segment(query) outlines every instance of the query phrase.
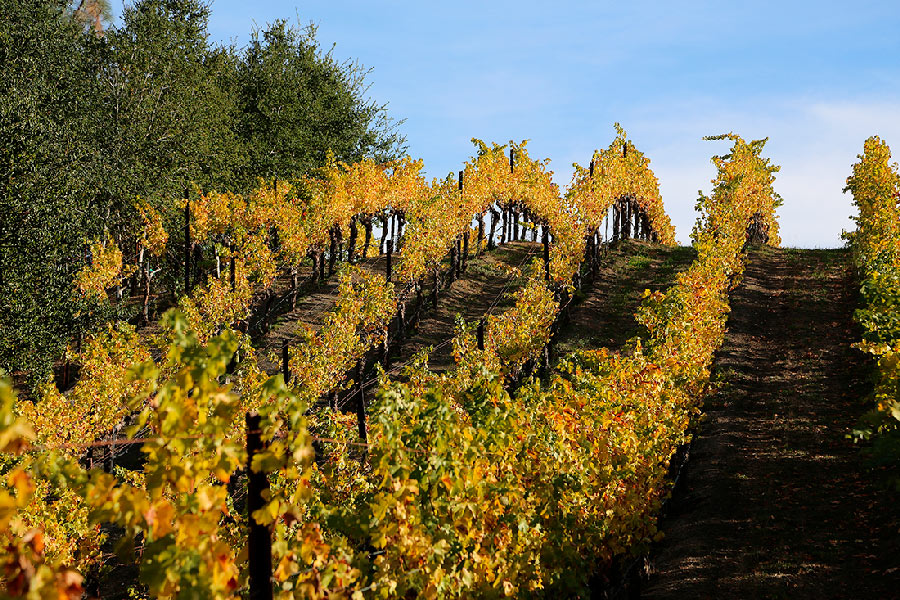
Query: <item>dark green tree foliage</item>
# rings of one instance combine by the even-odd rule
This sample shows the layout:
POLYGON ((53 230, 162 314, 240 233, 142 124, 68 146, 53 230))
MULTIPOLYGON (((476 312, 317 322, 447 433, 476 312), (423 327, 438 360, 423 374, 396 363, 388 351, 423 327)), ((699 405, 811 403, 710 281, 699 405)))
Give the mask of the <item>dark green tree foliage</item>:
MULTIPOLYGON (((84 6, 71 0, 0 0, 3 18, 0 22, 0 368, 37 380, 43 379, 68 342, 113 316, 124 317, 126 300, 107 307, 80 304, 73 298, 73 276, 89 261, 88 243, 107 234, 118 243, 127 263, 135 263, 135 242, 142 226, 133 204, 138 196, 149 200, 163 214, 172 242, 165 272, 177 273, 182 222, 173 201, 189 187, 244 192, 261 177, 291 178, 322 166, 329 148, 343 161, 369 156, 385 159, 399 155, 404 141, 382 107, 365 98, 365 73, 355 64, 340 64, 318 48, 313 29, 294 30, 281 20, 256 36, 245 51, 211 45, 208 40, 209 3, 204 0, 138 0, 126 7, 121 23, 99 34, 95 20, 85 19, 84 6)), ((162 279, 156 293, 174 292, 174 281, 162 279)))
MULTIPOLYGON (((148 199, 166 219, 173 243, 167 253, 162 273, 166 276, 177 274, 182 257, 178 241, 182 239, 181 215, 174 212, 172 200, 195 184, 203 188, 234 189, 234 162, 244 154, 235 132, 235 124, 239 118, 235 111, 234 86, 223 85, 236 76, 233 52, 209 47, 207 29, 210 8, 200 0, 144 0, 125 8, 121 26, 110 30, 106 37, 107 58, 100 76, 103 83, 103 108, 96 138, 105 159, 96 185, 109 207, 111 225, 127 259, 136 259, 134 241, 140 232, 133 204, 136 196, 148 199)), ((169 277, 157 281, 172 292, 180 278, 169 277)))
POLYGON ((287 178, 305 173, 323 164, 328 150, 333 151, 338 159, 350 162, 367 155, 388 159, 403 152, 403 138, 396 133, 395 124, 385 117, 385 107, 365 99, 365 72, 356 64, 338 64, 329 53, 322 53, 316 40, 314 26, 301 29, 291 27, 280 19, 263 31, 255 31, 241 63, 240 109, 244 116, 242 133, 250 150, 252 176, 277 176, 287 178))
POLYGON ((98 90, 97 71, 100 41, 72 18, 66 0, 35 2, 0 0, 3 18, 0 22, 0 213, 0 366, 11 372, 46 373, 54 356, 58 356, 77 324, 78 307, 72 301, 72 277, 84 262, 87 240, 102 233, 102 220, 97 213, 94 194, 84 183, 91 181, 96 159, 90 140, 98 90))
POLYGON ((111 30, 107 36, 108 59, 102 75, 105 98, 103 131, 99 137, 108 158, 103 179, 108 195, 130 206, 136 194, 145 197, 181 194, 191 181, 205 188, 214 183, 228 188, 231 162, 237 153, 233 124, 236 118, 233 101, 227 90, 220 87, 220 70, 234 68, 225 52, 209 48, 207 37, 208 6, 198 0, 145 0, 125 9, 122 26, 111 30))

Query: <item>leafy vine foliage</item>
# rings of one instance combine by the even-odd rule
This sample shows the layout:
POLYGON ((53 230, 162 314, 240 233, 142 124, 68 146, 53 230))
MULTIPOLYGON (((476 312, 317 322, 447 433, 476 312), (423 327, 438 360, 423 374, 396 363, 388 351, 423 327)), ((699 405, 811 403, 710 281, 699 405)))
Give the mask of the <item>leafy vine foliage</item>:
POLYGON ((661 244, 675 244, 675 231, 664 209, 659 190, 657 179, 649 167, 650 160, 629 141, 623 128, 616 122, 615 127, 617 135, 609 147, 601 151, 595 151, 592 161, 595 175, 591 177, 588 169, 575 164, 575 171, 568 195, 573 198, 582 213, 581 220, 594 227, 599 226, 611 206, 622 197, 631 197, 647 213, 651 227, 661 244))
POLYGON ((0 31, 0 174, 0 366, 31 388, 45 378, 71 341, 102 330, 107 322, 142 314, 143 303, 134 301, 150 295, 150 313, 165 311, 180 291, 178 240, 183 240, 177 207, 170 199, 195 184, 204 190, 227 189, 247 195, 257 184, 257 176, 296 180, 325 166, 329 153, 351 164, 367 156, 382 164, 403 155, 406 142, 384 106, 368 98, 368 70, 353 61, 341 62, 317 39, 315 26, 293 26, 284 19, 255 27, 245 48, 217 43, 209 37, 208 24, 213 8, 208 0, 135 0, 124 3, 117 22, 101 28, 109 0, 32 0, 4 5, 0 31), (112 273, 113 246, 135 273, 121 272, 117 282, 99 276, 112 273), (93 280, 81 280, 87 297, 71 298, 79 271, 93 263, 93 280), (173 241, 167 252, 148 256, 147 249, 164 247, 167 236, 173 241), (95 302, 114 286, 116 303, 95 302), (91 246, 102 243, 105 257, 91 246))
MULTIPOLYGON (((199 286, 162 319, 162 332, 147 340, 125 325, 109 326, 81 349, 82 378, 66 396, 48 389, 36 404, 15 401, 8 382, 0 383, 0 469, 0 541, 6 548, 0 566, 11 574, 4 593, 80 596, 84 575, 101 569, 105 522, 121 528, 120 554, 131 557, 139 547, 141 584, 153 597, 238 597, 247 586, 243 414, 258 410, 267 449, 254 457, 251 470, 266 473, 271 485, 264 507, 251 516, 273 531, 274 581, 279 598, 567 596, 586 593, 590 573, 580 565, 610 565, 621 553, 638 552, 656 537, 655 513, 666 493, 667 465, 699 410, 713 355, 723 340, 729 292, 740 279, 747 224, 758 212, 774 223, 774 167, 760 155, 764 142, 747 143, 733 134, 731 154, 713 159, 719 170, 712 194, 699 200, 700 218, 693 234, 698 258, 670 290, 648 294, 637 316, 647 331, 620 354, 599 347, 568 355, 544 381, 532 377, 513 389, 508 381, 547 344, 552 324, 585 254, 586 243, 612 205, 626 194, 645 209, 661 242, 675 241, 648 162, 620 131, 609 149, 596 153, 594 177, 579 167, 567 194, 559 195, 544 161, 530 159, 524 144, 514 145, 512 169, 502 146, 476 142, 477 154, 466 166, 463 192, 447 180, 424 184, 419 161, 329 163, 323 177, 261 185, 249 195, 203 193, 193 204, 192 234, 236 264, 234 288, 224 273, 199 286), (317 401, 345 384, 344 375, 382 336, 404 293, 432 269, 478 217, 500 206, 529 212, 532 227, 546 228, 552 239, 549 279, 534 264, 513 308, 488 319, 483 350, 476 346, 472 325, 461 324, 453 344, 458 368, 446 374, 431 373, 422 360, 406 367, 402 381, 382 374, 367 423, 368 445, 357 445, 356 420, 317 401), (289 355, 291 381, 261 373, 246 336, 232 325, 246 317, 252 292, 271 284, 273 270, 322 247, 331 234, 386 209, 404 214, 399 284, 348 265, 341 271, 339 301, 318 331, 307 330, 289 355), (142 467, 104 472, 85 463, 82 450, 127 416, 129 437, 141 439, 142 467), (235 370, 228 367, 239 348, 243 358, 235 370)), ((166 236, 147 234, 148 252, 166 236)))
POLYGON ((857 437, 873 440, 874 461, 890 468, 895 483, 900 487, 900 402, 897 395, 900 382, 900 322, 898 310, 900 303, 900 177, 897 163, 891 163, 891 150, 884 141, 875 136, 865 140, 863 153, 854 165, 845 190, 851 192, 858 211, 856 231, 845 235, 853 252, 854 261, 861 278, 861 294, 864 306, 856 311, 856 319, 863 329, 862 341, 856 346, 874 356, 877 363, 877 377, 873 397, 874 408, 862 418, 854 432, 857 437))

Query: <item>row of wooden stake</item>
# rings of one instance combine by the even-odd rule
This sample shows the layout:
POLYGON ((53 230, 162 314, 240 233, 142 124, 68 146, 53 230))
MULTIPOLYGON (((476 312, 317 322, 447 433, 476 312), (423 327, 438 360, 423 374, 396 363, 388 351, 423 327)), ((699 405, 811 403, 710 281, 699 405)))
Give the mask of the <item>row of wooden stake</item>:
MULTIPOLYGON (((250 598, 254 600, 270 600, 273 596, 272 580, 271 535, 267 527, 260 525, 250 516, 249 548, 250 598)), ((613 219, 613 242, 631 237, 632 226, 635 238, 653 240, 657 238, 643 210, 631 198, 623 198, 614 206, 606 220, 613 219)), ((252 515, 254 508, 263 506, 263 498, 268 485, 265 475, 253 473, 250 469, 254 453, 264 449, 259 433, 260 425, 258 414, 247 414, 248 473, 255 478, 248 482, 248 515, 252 515)), ((598 276, 603 238, 599 227, 588 236, 584 260, 574 277, 573 286, 579 290, 598 276)), ((420 284, 416 284, 417 300, 413 318, 407 322, 405 304, 401 303, 397 315, 384 333, 384 346, 380 349, 383 367, 387 370, 392 329, 395 333, 393 341, 397 342, 407 327, 414 324, 424 307, 420 284)), ((367 359, 364 355, 351 371, 356 382, 347 401, 356 397, 355 407, 360 441, 367 444, 365 377, 367 359)), ((572 299, 563 288, 559 293, 560 310, 550 328, 550 339, 541 352, 540 369, 544 377, 548 376, 555 338, 561 327, 568 322, 572 299)), ((448 286, 464 267, 469 252, 465 245, 461 254, 458 239, 451 249, 451 263, 447 272, 448 286)), ((550 234, 548 227, 543 227, 542 240, 545 275, 549 281, 550 234)), ((476 343, 480 351, 485 347, 485 318, 481 318, 476 329, 476 343)), ((511 392, 518 386, 524 377, 534 371, 535 365, 527 365, 508 385, 511 392)), ((289 359, 289 347, 286 341, 282 350, 282 371, 287 382, 290 378, 289 359)), ((435 268, 432 304, 436 309, 438 291, 440 284, 439 270, 435 268)), ((332 409, 341 409, 336 396, 332 395, 330 403, 332 409)), ((389 240, 387 247, 389 257, 392 245, 389 240)), ((390 280, 391 272, 388 265, 386 275, 390 280)))

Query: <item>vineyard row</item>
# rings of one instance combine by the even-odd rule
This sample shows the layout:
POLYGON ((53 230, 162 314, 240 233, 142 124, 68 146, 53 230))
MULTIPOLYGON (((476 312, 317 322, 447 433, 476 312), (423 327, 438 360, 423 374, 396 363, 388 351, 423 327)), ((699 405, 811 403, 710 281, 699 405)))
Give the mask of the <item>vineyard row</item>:
MULTIPOLYGON (((19 589, 51 589, 74 595, 99 558, 100 523, 114 523, 124 532, 121 543, 140 542, 141 582, 152 596, 230 597, 260 583, 250 578, 246 548, 248 526, 272 540, 268 555, 272 568, 259 587, 282 597, 553 596, 582 593, 589 584, 590 564, 601 570, 624 552, 638 550, 656 536, 654 514, 664 494, 667 465, 699 409, 713 354, 723 339, 729 291, 740 277, 747 226, 756 218, 768 223, 770 240, 777 244, 773 167, 759 155, 763 144, 731 136, 732 153, 714 159, 719 171, 711 197, 700 197, 700 221, 693 235, 698 257, 669 290, 648 295, 637 316, 649 334, 633 340, 627 353, 594 348, 565 357, 546 379, 520 378, 526 363, 540 357, 586 257, 593 265, 600 227, 612 204, 630 196, 661 241, 670 240, 660 200, 645 190, 656 185, 645 160, 621 135, 608 149, 595 154, 594 173, 580 167, 568 192, 560 198, 546 171, 520 147, 512 174, 501 147, 483 148, 462 192, 406 212, 396 287, 382 275, 351 267, 342 271, 338 302, 318 331, 308 331, 289 352, 290 381, 259 372, 247 340, 231 328, 234 296, 249 297, 249 272, 263 282, 266 245, 236 228, 235 287, 222 275, 181 301, 182 312, 168 312, 154 350, 143 345, 133 328, 111 328, 104 341, 87 345, 95 360, 65 401, 15 407, 9 385, 2 388, 1 450, 20 453, 9 463, 0 535, 11 535, 9 555, 19 589), (483 326, 461 323, 452 342, 457 368, 448 374, 431 373, 423 360, 406 366, 402 382, 382 377, 362 430, 355 416, 326 408, 310 411, 385 334, 405 295, 422 289, 421 280, 465 234, 498 196, 526 209, 542 230, 546 259, 532 265, 511 309, 488 317, 483 326), (43 450, 52 435, 69 427, 118 423, 126 413, 138 414, 130 436, 146 430, 142 469, 85 470, 75 455, 43 450), (256 410, 261 445, 247 465, 245 414, 256 410), (264 502, 247 513, 246 477, 264 502), (78 404, 81 382, 95 381, 92 398, 78 404), (229 364, 240 346, 241 367, 229 375, 229 364), (481 177, 488 195, 471 199, 481 177), (358 434, 365 433, 368 446, 356 446, 358 434), (332 441, 313 447, 313 437, 332 441), (228 298, 222 308, 210 298, 228 298)), ((306 252, 308 245, 292 242, 278 229, 279 244, 306 252)), ((260 220, 257 232, 270 229, 270 221, 260 220)))

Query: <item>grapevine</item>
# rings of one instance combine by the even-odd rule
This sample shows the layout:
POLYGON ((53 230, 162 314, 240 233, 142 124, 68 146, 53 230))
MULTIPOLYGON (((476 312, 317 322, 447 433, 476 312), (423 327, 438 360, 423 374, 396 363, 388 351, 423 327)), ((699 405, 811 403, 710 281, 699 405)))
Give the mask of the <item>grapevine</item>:
MULTIPOLYGON (((863 307, 857 310, 855 316, 863 331, 862 340, 856 346, 874 357, 877 365, 875 386, 872 396, 872 409, 862 418, 853 432, 855 437, 874 440, 874 455, 879 462, 897 467, 896 439, 900 433, 900 402, 897 391, 900 380, 900 322, 897 317, 900 300, 900 197, 900 174, 896 163, 890 163, 891 151, 887 144, 877 136, 865 140, 864 149, 847 180, 845 191, 851 191, 858 210, 856 231, 846 235, 860 276, 863 307)), ((891 477, 897 482, 900 477, 894 472, 891 477)))
POLYGON ((587 243, 612 205, 627 196, 644 211, 659 239, 670 244, 672 232, 646 159, 633 148, 619 160, 622 130, 608 151, 595 153, 594 177, 579 169, 568 192, 560 197, 543 162, 529 159, 524 143, 515 146, 512 170, 501 146, 478 143, 479 155, 465 168, 463 192, 448 179, 425 185, 415 160, 386 166, 329 164, 323 179, 262 185, 248 197, 209 193, 191 201, 191 236, 235 264, 235 284, 222 272, 181 299, 180 310, 166 313, 163 333, 148 343, 122 325, 89 339, 81 355, 83 375, 67 398, 81 413, 64 414, 67 397, 49 392, 32 408, 13 399, 8 383, 0 384, 0 436, 5 482, 0 492, 0 540, 7 549, 4 566, 19 565, 9 593, 40 590, 72 598, 81 593, 80 569, 92 569, 100 522, 116 523, 124 532, 124 542, 142 543, 141 580, 154 597, 236 597, 246 589, 246 565, 240 551, 246 524, 231 490, 246 459, 240 428, 244 412, 257 409, 268 449, 255 457, 250 470, 267 473, 272 487, 263 509, 249 516, 273 531, 274 580, 280 597, 551 596, 584 594, 589 573, 576 565, 610 565, 616 556, 643 548, 656 537, 655 513, 665 493, 667 464, 688 433, 707 383, 713 354, 723 340, 729 292, 740 278, 747 223, 758 212, 775 232, 774 167, 760 155, 763 145, 731 135, 732 153, 713 159, 719 171, 712 194, 699 200, 701 215, 693 235, 698 258, 668 291, 648 294, 638 316, 648 333, 632 341, 625 355, 594 348, 564 357, 547 381, 532 379, 508 390, 508 378, 547 343, 550 329, 584 257, 587 243), (455 346, 460 368, 441 377, 417 366, 417 375, 402 383, 383 376, 369 416, 366 447, 353 446, 352 420, 328 407, 309 410, 380 339, 410 285, 438 266, 450 247, 491 209, 520 212, 553 235, 549 281, 534 267, 512 310, 488 317, 484 349, 476 349, 469 326, 461 325, 455 346), (402 217, 400 288, 353 266, 341 270, 339 301, 318 331, 308 331, 289 355, 291 381, 258 372, 246 338, 231 326, 246 319, 253 294, 269 287, 280 265, 296 265, 308 251, 323 252, 326 243, 353 237, 352 227, 387 209, 402 217), (135 420, 127 435, 141 438, 145 464, 140 472, 127 477, 84 467, 73 450, 103 435, 128 412, 135 420), (62 505, 86 515, 70 535, 88 542, 86 550, 45 552, 39 540, 62 505), (311 433, 330 444, 315 461, 311 433), (86 415, 96 422, 81 433, 73 425, 86 415), (74 423, 53 433, 51 422, 68 417, 74 423), (237 373, 228 366, 239 347, 243 356, 237 373), (50 489, 68 490, 70 497, 53 499, 50 489))

